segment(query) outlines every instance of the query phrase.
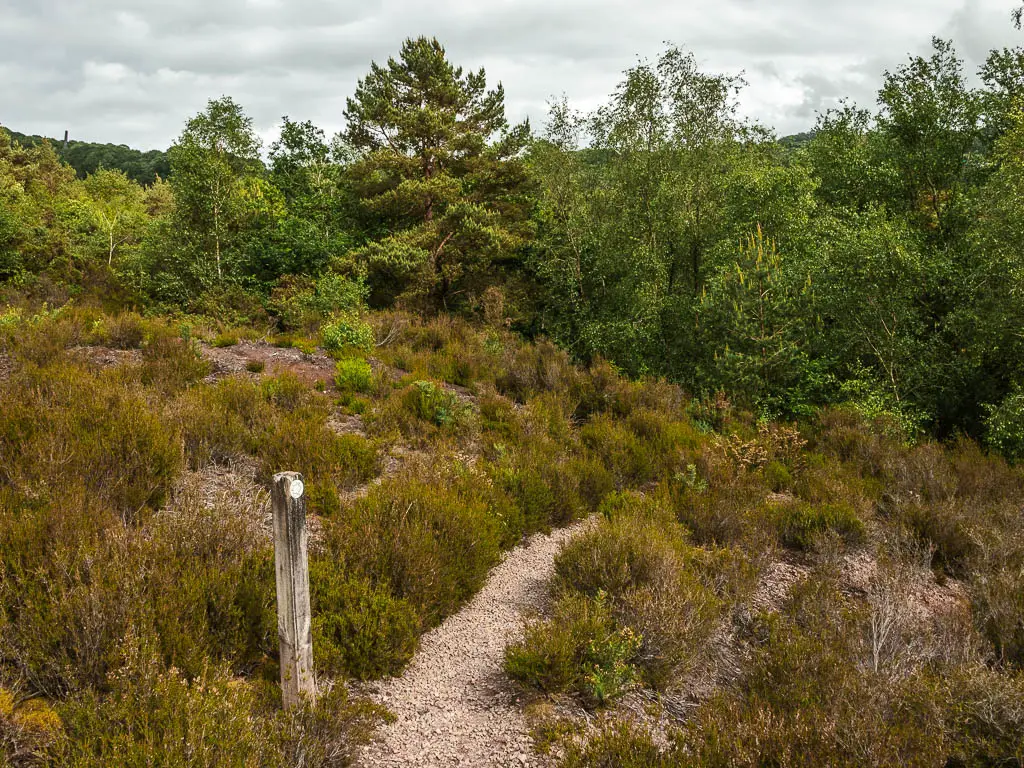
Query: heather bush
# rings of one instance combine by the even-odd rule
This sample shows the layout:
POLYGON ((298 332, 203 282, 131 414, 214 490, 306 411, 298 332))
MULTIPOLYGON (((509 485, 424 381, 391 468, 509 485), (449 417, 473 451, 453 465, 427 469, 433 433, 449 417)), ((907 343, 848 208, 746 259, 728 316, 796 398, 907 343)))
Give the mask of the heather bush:
POLYGON ((488 571, 497 562, 503 526, 499 505, 494 502, 484 479, 468 474, 468 470, 449 469, 447 473, 418 476, 398 476, 373 487, 365 498, 357 499, 345 514, 324 525, 329 553, 348 567, 350 573, 364 576, 374 584, 387 586, 395 597, 407 601, 415 610, 422 627, 433 626, 455 610, 482 585, 488 571))
POLYGON ((439 427, 450 427, 456 425, 464 416, 466 409, 455 395, 442 387, 430 381, 416 381, 407 392, 404 401, 408 410, 421 420, 439 427))
POLYGON ((281 765, 275 754, 271 719, 252 716, 257 704, 253 689, 245 682, 234 679, 226 669, 211 667, 192 680, 175 669, 166 667, 129 637, 129 663, 110 679, 110 694, 102 695, 90 690, 72 699, 61 707, 67 737, 56 751, 59 764, 87 767, 116 765, 134 768, 156 765, 178 768, 193 765, 213 765, 242 768, 254 765, 281 765))
POLYGON ((565 448, 557 442, 543 436, 522 439, 518 447, 500 446, 490 467, 491 474, 497 484, 513 499, 523 518, 523 526, 526 534, 548 529, 553 525, 565 525, 595 510, 599 501, 614 485, 604 465, 592 457, 575 455, 565 456, 565 448))
POLYGON ((776 527, 764 508, 766 489, 757 473, 746 473, 727 479, 705 480, 698 470, 698 483, 688 483, 674 484, 672 490, 673 505, 677 518, 690 531, 693 541, 698 545, 741 546, 748 551, 770 551, 777 539, 776 527))
POLYGON ((765 484, 774 492, 780 492, 791 491, 793 488, 793 478, 791 473, 787 467, 782 463, 778 461, 771 461, 761 470, 764 478, 765 484))
POLYGON ((947 694, 945 702, 946 727, 949 733, 946 764, 960 766, 1024 766, 1024 739, 1020 738, 1024 730, 1024 674, 1019 670, 1011 674, 1003 674, 983 664, 972 664, 951 672, 943 692, 947 694))
POLYGON ((803 550, 808 550, 814 548, 817 538, 829 532, 837 534, 847 545, 857 545, 863 541, 865 534, 865 526, 851 506, 841 503, 813 505, 799 501, 789 501, 774 506, 773 512, 781 542, 787 546, 803 550))
POLYGON ((10 354, 20 365, 48 366, 63 357, 66 349, 80 342, 83 335, 83 328, 73 317, 68 305, 50 310, 45 303, 37 313, 31 314, 17 310, 4 312, 4 320, 0 325, 0 349, 10 354))
POLYGON ((384 362, 420 378, 429 378, 460 386, 477 388, 494 380, 499 363, 496 351, 480 333, 463 320, 445 315, 426 318, 389 312, 378 321, 378 335, 389 341, 377 352, 384 362))
POLYGON ((632 493, 610 495, 599 508, 605 519, 592 530, 582 534, 566 545, 555 561, 555 588, 577 591, 593 597, 602 591, 616 598, 635 588, 656 584, 670 577, 675 572, 687 547, 685 529, 677 523, 660 499, 632 493))
POLYGON ((361 436, 349 434, 338 435, 327 424, 327 414, 320 407, 302 407, 288 413, 287 418, 276 418, 259 437, 257 445, 263 477, 269 479, 276 473, 286 469, 303 473, 312 485, 321 483, 341 487, 353 487, 367 481, 377 473, 378 457, 373 443, 361 436))
POLYGON ((250 508, 242 508, 229 495, 204 502, 199 481, 192 481, 176 495, 173 511, 157 515, 142 533, 138 548, 121 567, 131 568, 133 562, 147 574, 135 607, 138 629, 151 626, 162 657, 190 677, 198 676, 211 660, 240 672, 253 669, 276 648, 276 618, 272 545, 259 532, 261 509, 258 499, 250 508))
POLYGON ((885 511, 896 523, 905 527, 918 542, 932 550, 932 564, 939 572, 960 577, 967 575, 970 563, 977 553, 977 541, 972 531, 975 512, 972 505, 956 499, 941 503, 925 504, 912 497, 904 501, 890 496, 884 506, 885 511))
MULTIPOLYGON (((75 690, 104 685, 108 671, 118 664, 121 642, 132 625, 134 608, 141 590, 141 576, 131 568, 139 562, 128 555, 129 545, 123 541, 76 541, 73 531, 62 531, 53 523, 57 513, 46 508, 28 514, 18 510, 28 520, 3 519, 3 557, 0 597, 3 617, 0 651, 6 666, 35 692, 54 698, 75 690), (61 534, 58 541, 48 540, 56 529, 61 534)), ((65 512, 78 521, 98 512, 87 507, 83 500, 66 500, 65 512)), ((90 526, 83 526, 83 532, 87 537, 90 526)))
POLYGON ((639 641, 633 661, 641 670, 646 683, 656 689, 669 688, 698 660, 704 642, 721 617, 721 601, 709 585, 720 581, 715 562, 687 543, 687 531, 675 521, 665 496, 652 497, 633 494, 613 494, 602 503, 603 522, 568 544, 556 559, 554 584, 556 591, 590 596, 607 595, 611 613, 619 626, 628 628, 639 641))
POLYGON ((371 442, 358 435, 338 435, 328 424, 330 415, 329 404, 293 375, 286 374, 256 382, 237 377, 225 379, 210 387, 203 387, 184 394, 179 401, 178 410, 186 452, 191 466, 199 468, 210 462, 227 463, 250 454, 258 459, 261 477, 267 481, 276 473, 286 469, 303 473, 309 479, 311 496, 320 485, 325 489, 353 486, 366 481, 376 474, 378 462, 376 449, 371 442))
POLYGON ((988 511, 989 516, 1001 518, 994 521, 990 518, 976 533, 976 548, 971 559, 969 587, 975 619, 982 633, 991 643, 997 657, 1002 663, 1024 669, 1024 533, 1021 526, 1024 516, 1019 504, 1006 503, 988 511))
POLYGON ((659 477, 665 464, 672 462, 672 455, 659 451, 659 447, 639 437, 627 427, 606 414, 595 417, 580 429, 580 438, 584 445, 600 458, 613 475, 618 489, 638 487, 659 477))
POLYGON ((398 674, 411 659, 417 643, 419 618, 408 601, 395 597, 386 586, 372 584, 366 577, 346 577, 338 563, 332 560, 314 559, 310 567, 310 579, 313 615, 314 649, 317 670, 322 674, 350 677, 363 680, 398 674))
POLYGON ((862 636, 858 611, 825 582, 814 581, 796 589, 790 604, 782 615, 764 620, 754 635, 755 653, 750 671, 737 690, 723 690, 703 705, 684 729, 668 764, 708 766, 745 765, 935 765, 945 746, 942 704, 944 693, 927 673, 918 670, 906 677, 890 680, 866 671, 859 661, 862 651, 858 639, 862 636))
POLYGON ((142 346, 143 361, 141 373, 142 383, 155 388, 165 395, 172 395, 191 386, 210 373, 211 367, 210 363, 202 358, 195 343, 184 339, 166 327, 157 327, 149 334, 142 346))
POLYGON ((501 371, 497 377, 496 384, 500 393, 520 403, 525 403, 536 395, 548 392, 564 392, 576 386, 579 374, 564 351, 547 341, 542 340, 529 345, 523 344, 506 349, 501 371))
POLYGON ((560 768, 667 768, 671 765, 656 744, 651 734, 642 728, 624 720, 612 720, 600 724, 597 733, 584 744, 570 743, 567 748, 565 756, 560 763, 560 768))
POLYGON ((505 669, 514 679, 548 693, 577 693, 588 706, 606 706, 632 687, 638 680, 637 670, 631 663, 641 640, 628 628, 616 628, 603 594, 595 598, 578 595, 565 595, 556 602, 550 620, 529 625, 523 639, 508 648, 505 659, 505 669))
POLYGON ((269 543, 255 534, 252 521, 222 500, 208 507, 200 487, 187 486, 174 497, 173 510, 154 515, 137 530, 123 528, 87 497, 66 499, 60 507, 23 508, 14 520, 0 518, 0 566, 5 576, 0 586, 0 604, 8 624, 0 640, 0 653, 35 690, 54 696, 87 688, 104 689, 107 675, 123 663, 123 640, 129 634, 147 638, 166 660, 193 675, 212 659, 227 663, 237 670, 249 669, 274 647, 273 563, 269 543))
POLYGON ((377 435, 393 438, 397 435, 420 444, 427 444, 432 441, 467 435, 476 429, 475 415, 470 405, 442 386, 431 381, 415 381, 402 388, 395 390, 384 400, 375 405, 368 420, 368 427, 377 435))
POLYGON ((229 377, 212 386, 195 388, 179 397, 175 408, 182 430, 186 455, 191 466, 197 469, 209 463, 227 463, 257 450, 254 436, 266 431, 274 418, 274 407, 263 395, 263 391, 251 382, 239 377, 229 377))
POLYGON ((517 443, 524 437, 524 424, 522 419, 511 401, 499 395, 491 393, 485 393, 480 396, 478 403, 480 414, 481 428, 489 439, 500 444, 517 443))
POLYGON ((127 312, 112 317, 108 317, 97 320, 93 325, 91 342, 99 344, 104 344, 117 349, 136 349, 141 347, 147 334, 151 332, 152 323, 145 320, 136 312, 127 312))
POLYGON ((230 331, 220 331, 212 342, 212 346, 216 348, 226 348, 234 346, 239 343, 239 338, 236 332, 230 331))
POLYGON ((841 408, 827 408, 819 413, 811 433, 810 448, 849 463, 863 476, 884 477, 901 449, 900 441, 887 435, 883 425, 873 425, 859 413, 851 409, 841 408))
POLYGON ((31 496, 58 502, 73 490, 82 487, 110 504, 129 520, 144 507, 159 505, 181 467, 182 458, 178 435, 173 425, 150 406, 145 393, 129 372, 115 369, 96 373, 72 363, 60 363, 32 370, 0 383, 0 485, 31 496))

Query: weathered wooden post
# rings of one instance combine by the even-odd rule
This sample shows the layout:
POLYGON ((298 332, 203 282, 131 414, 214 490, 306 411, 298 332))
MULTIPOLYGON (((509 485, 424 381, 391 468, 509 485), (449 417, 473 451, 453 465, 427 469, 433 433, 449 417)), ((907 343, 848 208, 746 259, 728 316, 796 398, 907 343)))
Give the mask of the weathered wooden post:
POLYGON ((283 703, 285 710, 293 708, 304 698, 312 701, 315 697, 315 681, 313 665, 311 616, 308 567, 308 535, 306 525, 306 508, 302 476, 298 473, 284 472, 274 476, 272 495, 275 551, 278 624, 280 647, 280 667, 283 703))

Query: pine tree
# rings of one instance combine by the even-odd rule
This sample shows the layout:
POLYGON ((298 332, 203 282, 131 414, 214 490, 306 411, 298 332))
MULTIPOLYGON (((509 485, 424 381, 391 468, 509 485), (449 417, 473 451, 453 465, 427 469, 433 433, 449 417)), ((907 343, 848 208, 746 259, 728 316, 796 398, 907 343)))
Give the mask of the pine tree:
POLYGON ((526 235, 526 173, 519 156, 530 134, 527 122, 510 129, 505 116, 503 87, 487 90, 485 71, 466 72, 450 63, 439 41, 423 37, 405 40, 398 59, 390 58, 385 67, 375 63, 346 105, 347 141, 359 157, 349 168, 369 221, 368 232, 373 242, 349 254, 355 266, 377 273, 377 284, 384 277, 390 293, 419 296, 439 307, 470 303, 494 278, 497 265, 514 255, 526 235))

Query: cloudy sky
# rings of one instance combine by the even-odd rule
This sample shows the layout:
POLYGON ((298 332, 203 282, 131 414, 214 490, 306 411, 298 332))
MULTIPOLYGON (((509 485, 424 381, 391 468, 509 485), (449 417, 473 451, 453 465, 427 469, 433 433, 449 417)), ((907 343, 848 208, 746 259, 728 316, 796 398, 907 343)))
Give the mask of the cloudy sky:
POLYGON ((667 40, 690 48, 707 71, 744 72, 749 83, 742 96, 742 111, 785 134, 810 128, 816 113, 846 95, 865 105, 872 103, 883 71, 926 49, 933 34, 953 38, 972 72, 991 48, 1024 43, 1010 21, 1013 0, 514 0, 71 0, 0 0, 0 123, 22 132, 61 135, 66 127, 78 139, 125 143, 143 148, 165 148, 209 98, 227 94, 242 103, 268 142, 281 115, 312 120, 332 133, 342 127, 344 103, 371 60, 384 61, 408 35, 437 35, 455 62, 471 68, 485 66, 490 79, 504 82, 510 118, 530 117, 536 126, 543 125, 548 98, 563 93, 581 109, 599 105, 637 58, 656 56, 667 40))

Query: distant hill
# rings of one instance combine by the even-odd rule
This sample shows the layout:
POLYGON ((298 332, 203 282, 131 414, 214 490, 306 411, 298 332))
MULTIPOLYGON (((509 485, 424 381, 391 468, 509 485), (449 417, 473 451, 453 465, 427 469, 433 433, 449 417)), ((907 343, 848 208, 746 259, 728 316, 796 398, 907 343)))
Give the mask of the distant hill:
POLYGON ((815 132, 813 131, 803 132, 783 137, 778 140, 778 143, 789 150, 796 150, 801 148, 810 142, 815 136, 815 132))
MULTIPOLYGON (((101 168, 116 169, 124 171, 126 175, 142 184, 152 184, 158 176, 166 178, 171 171, 167 153, 159 150, 144 152, 122 145, 92 143, 71 140, 65 148, 63 140, 53 138, 49 138, 59 156, 75 170, 79 177, 83 178, 101 168)), ((5 128, 15 141, 25 146, 34 146, 44 142, 44 137, 24 134, 5 128)))

